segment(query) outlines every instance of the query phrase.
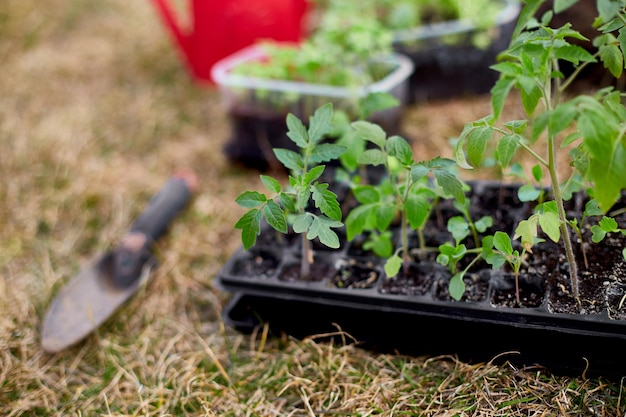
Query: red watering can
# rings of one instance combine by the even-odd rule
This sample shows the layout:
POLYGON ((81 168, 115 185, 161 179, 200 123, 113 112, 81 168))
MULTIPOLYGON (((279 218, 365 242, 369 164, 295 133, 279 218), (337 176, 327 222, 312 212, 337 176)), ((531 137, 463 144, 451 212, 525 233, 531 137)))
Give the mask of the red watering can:
POLYGON ((296 42, 303 37, 303 18, 307 8, 306 0, 189 0, 189 27, 182 28, 169 0, 152 0, 177 44, 190 71, 197 81, 213 83, 210 73, 212 65, 219 60, 261 39, 296 42))

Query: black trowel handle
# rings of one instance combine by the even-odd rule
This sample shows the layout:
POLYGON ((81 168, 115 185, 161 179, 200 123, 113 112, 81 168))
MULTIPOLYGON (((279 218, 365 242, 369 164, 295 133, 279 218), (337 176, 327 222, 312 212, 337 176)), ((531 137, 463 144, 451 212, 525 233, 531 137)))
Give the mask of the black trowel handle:
POLYGON ((185 206, 191 197, 192 193, 197 189, 197 180, 194 174, 190 172, 182 172, 172 176, 166 183, 162 189, 152 198, 148 206, 131 227, 130 233, 140 232, 147 236, 149 244, 157 240, 164 235, 172 221, 185 206))
POLYGON ((132 225, 129 231, 124 237, 119 247, 112 253, 114 270, 111 278, 113 283, 120 288, 124 288, 136 282, 141 275, 144 266, 151 257, 150 246, 157 240, 164 235, 172 221, 185 206, 191 197, 192 193, 197 190, 197 180, 193 172, 179 172, 170 178, 163 187, 151 200, 148 206, 132 225))

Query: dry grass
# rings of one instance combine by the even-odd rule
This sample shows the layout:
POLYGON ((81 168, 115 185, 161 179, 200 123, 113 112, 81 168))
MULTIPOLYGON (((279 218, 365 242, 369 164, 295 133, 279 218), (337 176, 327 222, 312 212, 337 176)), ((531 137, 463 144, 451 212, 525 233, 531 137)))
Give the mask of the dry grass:
MULTIPOLYGON (((220 153, 229 133, 216 91, 192 83, 148 1, 93 0, 3 0, 0 4, 0 372, 0 414, 5 416, 56 415, 105 415, 306 416, 321 415, 528 416, 583 415, 618 416, 625 411, 621 381, 548 376, 539 370, 518 370, 508 366, 463 363, 450 357, 418 358, 375 354, 355 348, 347 335, 345 345, 334 346, 311 339, 266 338, 263 332, 247 337, 224 327, 219 316, 226 295, 212 288, 212 278, 240 242, 232 227, 239 213, 232 200, 243 189, 259 185, 256 173, 230 167, 220 153), (40 322, 51 297, 90 257, 116 243, 134 217, 177 166, 192 167, 201 178, 201 190, 193 204, 175 224, 159 248, 160 266, 150 284, 94 335, 72 349, 50 356, 40 349, 40 322)), ((420 155, 434 155, 448 137, 455 135, 466 121, 488 112, 488 101, 473 98, 470 110, 457 103, 439 103, 412 110, 407 116, 407 131, 419 139, 414 143, 420 155), (449 119, 433 117, 448 112, 449 119)))

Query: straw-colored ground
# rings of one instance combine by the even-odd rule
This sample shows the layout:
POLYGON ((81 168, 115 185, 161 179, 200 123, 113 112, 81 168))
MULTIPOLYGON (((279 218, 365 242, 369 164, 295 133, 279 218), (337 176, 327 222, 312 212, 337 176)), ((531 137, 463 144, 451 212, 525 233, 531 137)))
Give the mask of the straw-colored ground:
MULTIPOLYGON (((579 378, 551 377, 538 370, 519 371, 510 366, 468 365, 450 357, 416 358, 377 355, 351 346, 330 346, 316 341, 243 336, 221 325, 219 313, 227 297, 212 287, 213 277, 240 241, 232 226, 241 213, 232 200, 244 189, 258 186, 258 173, 230 167, 220 152, 229 132, 217 92, 192 82, 148 0, 73 0, 67 1, 3 0, 0 4, 0 320, 0 416, 91 415, 319 416, 323 415, 526 416, 584 415, 619 416, 626 410, 621 382, 579 378), (85 342, 56 355, 45 354, 40 347, 40 323, 52 296, 87 260, 116 243, 150 197, 177 167, 191 167, 200 177, 200 191, 190 208, 177 220, 158 250, 160 265, 151 283, 85 342)), ((434 156, 465 122, 488 113, 488 101, 483 98, 464 103, 442 103, 409 111, 406 130, 413 135, 419 155, 434 156)))

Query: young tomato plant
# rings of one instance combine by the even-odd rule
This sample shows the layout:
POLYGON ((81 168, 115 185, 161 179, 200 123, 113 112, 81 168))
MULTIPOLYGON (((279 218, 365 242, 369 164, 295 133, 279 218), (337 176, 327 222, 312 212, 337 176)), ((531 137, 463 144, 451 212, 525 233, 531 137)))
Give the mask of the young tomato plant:
MULTIPOLYGON (((407 271, 410 261, 408 235, 409 226, 418 230, 422 229, 432 209, 432 200, 440 195, 451 196, 464 203, 465 197, 462 183, 449 169, 454 165, 454 161, 442 158, 421 162, 414 162, 412 148, 406 140, 399 136, 388 137, 380 126, 366 121, 357 121, 352 124, 358 137, 374 145, 359 156, 359 163, 373 166, 384 165, 387 178, 376 185, 367 185, 355 188, 355 196, 362 203, 351 211, 346 219, 346 226, 349 239, 366 230, 385 231, 399 215, 400 221, 401 244, 385 263, 385 272, 392 278, 404 267, 407 271), (432 173, 433 183, 429 177, 432 173)), ((419 246, 424 247, 423 238, 419 246)))
MULTIPOLYGON (((557 162, 560 149, 565 154, 565 147, 573 147, 574 151, 562 158, 588 181, 601 210, 605 212, 616 202, 626 185, 626 179, 622 168, 626 162, 626 109, 621 103, 619 93, 604 89, 594 96, 583 95, 566 99, 565 90, 587 65, 600 60, 613 75, 620 76, 624 67, 624 49, 626 45, 626 22, 624 10, 625 1, 598 0, 599 16, 595 23, 601 33, 592 41, 598 52, 594 55, 569 41, 573 39, 582 42, 589 41, 568 24, 558 28, 549 27, 551 12, 547 13, 540 22, 533 17, 543 0, 529 0, 523 8, 511 45, 502 55, 500 62, 491 67, 502 74, 492 90, 492 115, 470 124, 464 129, 455 152, 457 161, 464 169, 479 166, 487 148, 487 142, 497 137, 494 158, 503 167, 508 167, 518 149, 523 149, 532 156, 547 174, 552 202, 545 202, 531 218, 520 225, 521 229, 516 232, 528 252, 539 227, 553 240, 563 242, 569 268, 573 296, 579 301, 578 267, 568 229, 572 222, 567 218, 564 206, 566 195, 562 184, 570 184, 568 179, 562 182, 559 176, 563 171, 557 162), (512 121, 497 125, 507 97, 515 88, 519 93, 528 119, 512 121), (576 68, 566 80, 559 66, 565 60, 576 68), (618 39, 612 33, 619 33, 618 39)), ((554 2, 557 11, 571 6, 575 1, 554 2)), ((543 177, 534 172, 535 177, 543 177)))
POLYGON ((288 219, 295 233, 302 234, 302 243, 301 276, 304 280, 310 276, 310 264, 314 261, 310 241, 316 238, 323 244, 331 248, 339 248, 339 239, 334 229, 344 225, 341 221, 342 215, 336 194, 328 189, 329 185, 318 181, 326 168, 322 163, 336 159, 345 151, 344 147, 334 144, 320 142, 331 129, 333 111, 331 103, 317 109, 311 118, 307 129, 299 119, 290 113, 287 117, 288 137, 301 149, 300 153, 285 149, 273 149, 277 159, 291 172, 288 187, 283 188, 277 179, 261 174, 261 181, 269 192, 269 195, 255 191, 246 191, 236 198, 236 203, 249 210, 238 220, 235 227, 242 230, 242 241, 245 249, 252 247, 261 231, 261 220, 263 219, 278 232, 288 233, 288 219), (319 212, 314 212, 309 206, 312 201, 319 212))

